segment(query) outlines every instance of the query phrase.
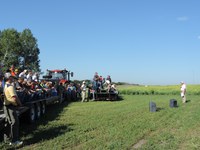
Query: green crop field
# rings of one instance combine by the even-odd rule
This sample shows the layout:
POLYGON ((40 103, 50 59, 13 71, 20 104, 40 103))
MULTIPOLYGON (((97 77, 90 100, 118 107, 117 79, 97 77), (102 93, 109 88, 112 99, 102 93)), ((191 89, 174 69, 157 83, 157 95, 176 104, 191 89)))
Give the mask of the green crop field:
MULTIPOLYGON (((34 149, 40 150, 53 149, 59 150, 62 149, 71 150, 69 149, 78 150, 95 150, 93 149, 102 150, 115 150, 148 149, 146 150, 177 149, 200 149, 200 111, 199 107, 200 103, 200 97, 197 95, 188 95, 187 97, 188 103, 182 105, 180 95, 122 95, 123 100, 113 102, 107 101, 93 101, 83 103, 79 102, 70 103, 70 104, 65 103, 62 105, 53 105, 49 107, 45 116, 32 125, 21 123, 21 127, 20 129, 22 140, 24 141, 24 145, 21 149, 27 150, 34 149), (152 101, 156 103, 158 110, 157 112, 149 112, 149 102, 152 101), (178 101, 178 108, 169 108, 169 100, 173 98, 178 101)), ((0 149, 7 149, 12 148, 2 142, 0 145, 0 149)))
MULTIPOLYGON (((176 85, 162 86, 139 86, 125 85, 121 85, 123 86, 118 86, 119 90, 121 94, 134 95, 179 95, 180 93, 180 85, 176 85)), ((187 85, 187 94, 190 95, 200 95, 200 85, 187 85)))

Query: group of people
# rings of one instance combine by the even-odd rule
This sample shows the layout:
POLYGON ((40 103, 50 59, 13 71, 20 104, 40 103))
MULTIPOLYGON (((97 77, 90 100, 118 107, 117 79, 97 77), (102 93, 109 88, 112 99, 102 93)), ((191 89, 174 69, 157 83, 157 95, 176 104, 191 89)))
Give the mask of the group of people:
POLYGON ((24 79, 28 81, 33 81, 31 80, 35 81, 38 81, 39 80, 39 76, 38 72, 33 72, 35 71, 25 69, 20 72, 20 70, 19 69, 14 67, 14 65, 12 65, 6 72, 12 73, 11 74, 11 75, 17 78, 19 78, 19 77, 24 79))
MULTIPOLYGON (((24 143, 19 140, 19 121, 16 110, 16 107, 21 106, 27 101, 30 101, 35 99, 44 98, 48 96, 53 96, 58 95, 59 92, 65 90, 68 97, 76 99, 81 94, 82 102, 87 101, 90 96, 92 96, 92 99, 95 99, 95 93, 101 92, 103 90, 109 93, 112 92, 117 92, 116 85, 112 83, 110 75, 108 75, 106 79, 101 76, 100 77, 96 71, 93 78, 92 83, 87 85, 85 81, 82 82, 82 85, 70 83, 63 83, 59 85, 50 81, 40 80, 38 74, 32 71, 24 70, 19 73, 19 70, 11 66, 3 76, 1 71, 0 78, 0 85, 1 93, 4 93, 4 112, 6 116, 6 120, 10 125, 10 130, 11 140, 10 145, 21 145, 24 143)), ((186 85, 182 80, 181 85, 181 92, 182 102, 186 104, 186 85)))
MULTIPOLYGON (((6 72, 4 76, 6 80, 6 78, 11 75, 14 79, 13 84, 14 88, 15 86, 16 92, 22 103, 23 104, 28 101, 31 101, 47 97, 48 96, 52 96, 57 94, 58 93, 56 88, 55 83, 49 81, 43 80, 39 80, 39 75, 30 70, 24 70, 20 73, 19 74, 15 68, 14 72, 11 66, 11 69, 6 72)), ((2 87, 4 87, 4 84, 2 84, 2 87)))
POLYGON ((101 92, 101 90, 107 90, 107 92, 115 92, 116 90, 116 85, 112 83, 112 80, 109 74, 107 77, 108 78, 103 78, 100 74, 100 77, 96 71, 95 74, 93 78, 93 87, 96 92, 101 92))
POLYGON ((45 80, 39 80, 39 78, 38 74, 30 70, 26 70, 26 69, 22 71, 21 72, 12 65, 10 69, 8 69, 4 74, 1 70, 0 79, 0 90, 1 98, 3 98, 3 105, 4 113, 6 117, 6 121, 9 126, 9 131, 8 136, 10 139, 10 143, 8 144, 12 145, 19 146, 23 144, 23 142, 19 140, 19 119, 17 113, 17 109, 21 106, 27 102, 36 100, 53 96, 58 96, 60 91, 61 92, 65 92, 66 96, 70 96, 70 98, 74 98, 76 97, 75 88, 74 84, 70 83, 61 84, 57 84, 56 82, 45 80))
POLYGON ((87 101, 88 101, 89 98, 92 98, 92 100, 95 100, 95 93, 101 93, 102 91, 106 91, 108 93, 114 93, 118 94, 118 92, 115 84, 112 83, 112 80, 109 74, 107 77, 108 78, 104 78, 96 72, 95 72, 94 76, 90 84, 87 85, 85 81, 82 82, 81 88, 81 92, 82 102, 87 101))
POLYGON ((39 77, 37 73, 30 70, 26 70, 26 69, 22 71, 21 72, 12 65, 10 69, 8 69, 4 75, 2 71, 1 70, 0 79, 0 90, 1 98, 3 98, 3 107, 4 113, 6 118, 5 118, 7 126, 9 126, 8 131, 9 131, 7 135, 10 139, 10 145, 19 146, 23 144, 23 142, 19 140, 19 119, 17 113, 17 111, 18 107, 22 106, 25 102, 35 100, 42 98, 43 98, 49 95, 53 95, 56 90, 54 83, 46 81, 39 81, 39 77))

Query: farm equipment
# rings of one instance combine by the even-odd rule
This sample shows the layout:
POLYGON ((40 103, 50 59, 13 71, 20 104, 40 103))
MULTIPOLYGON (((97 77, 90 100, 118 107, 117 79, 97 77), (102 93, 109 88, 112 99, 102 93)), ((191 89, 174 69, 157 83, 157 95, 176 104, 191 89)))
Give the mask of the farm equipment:
POLYGON ((102 90, 99 92, 95 92, 95 100, 108 100, 113 101, 118 99, 118 93, 112 92, 107 92, 106 90, 102 90))
MULTIPOLYGON (((34 100, 35 101, 25 102, 23 105, 23 106, 17 108, 17 112, 19 117, 25 117, 28 122, 31 123, 35 122, 35 120, 40 118, 40 117, 46 113, 46 106, 52 104, 53 104, 60 101, 60 97, 58 96, 53 96, 45 98, 34 100)), ((0 104, 0 130, 2 130, 5 126, 6 122, 5 121, 5 115, 3 111, 3 99, 4 95, 2 93, 0 99, 1 99, 0 104)))
MULTIPOLYGON (((49 70, 47 71, 47 75, 43 77, 44 78, 40 80, 45 80, 51 82, 51 81, 55 83, 54 85, 56 85, 57 82, 57 90, 58 90, 57 94, 54 95, 52 91, 50 95, 47 94, 49 93, 42 92, 44 90, 41 90, 42 93, 41 95, 35 98, 30 100, 24 99, 22 107, 18 107, 17 110, 18 108, 17 112, 19 117, 25 118, 27 119, 24 119, 30 123, 36 122, 34 121, 40 118, 40 117, 46 113, 46 107, 51 104, 59 103, 63 102, 65 97, 64 96, 65 92, 66 92, 63 87, 61 89, 61 83, 69 82, 70 80, 70 75, 72 78, 73 74, 74 73, 71 73, 65 69, 66 70, 49 70)), ((2 90, 1 89, 0 96, 0 131, 4 131, 5 129, 6 122, 5 115, 3 109, 3 105, 4 95, 2 90)), ((17 94, 24 94, 24 91, 18 93, 17 91, 17 94)), ((1 136, 3 135, 1 134, 0 134, 1 136)))
POLYGON ((67 71, 66 69, 62 70, 48 70, 47 68, 47 73, 44 77, 43 75, 43 78, 48 80, 55 81, 60 84, 61 83, 70 82, 70 77, 73 77, 73 72, 67 71))
POLYGON ((66 93, 66 88, 64 86, 65 83, 70 83, 70 77, 73 77, 73 72, 71 72, 65 69, 63 70, 48 70, 47 68, 47 72, 45 76, 43 76, 44 80, 51 81, 55 83, 56 84, 56 88, 59 96, 60 98, 60 103, 62 103, 67 96, 66 94, 67 92, 66 93))
POLYGON ((93 82, 88 85, 90 85, 89 88, 90 89, 89 92, 90 90, 89 94, 89 98, 95 100, 109 100, 111 101, 118 100, 119 96, 118 97, 118 92, 114 84, 112 85, 109 83, 110 84, 106 83, 102 84, 106 86, 100 86, 100 84, 96 84, 93 80, 93 82))

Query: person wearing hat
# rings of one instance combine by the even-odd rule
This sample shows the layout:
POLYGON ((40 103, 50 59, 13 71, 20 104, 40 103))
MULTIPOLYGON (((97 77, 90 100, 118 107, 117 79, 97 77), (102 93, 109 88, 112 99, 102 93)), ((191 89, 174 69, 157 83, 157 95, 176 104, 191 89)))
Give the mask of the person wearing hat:
POLYGON ((185 103, 186 103, 186 85, 182 80, 181 82, 181 86, 180 91, 181 89, 181 94, 182 102, 185 103))
POLYGON ((19 76, 19 70, 17 69, 15 69, 14 74, 17 79, 19 76))
POLYGON ((5 94, 4 103, 4 112, 6 119, 7 123, 9 123, 10 127, 10 133, 7 135, 10 135, 11 140, 10 145, 20 146, 24 143, 21 141, 19 141, 19 119, 17 113, 17 107, 22 106, 21 102, 18 97, 16 93, 16 92, 15 88, 13 84, 14 80, 14 76, 10 75, 12 74, 8 72, 5 75, 5 79, 6 81, 4 89, 4 96, 5 94))
POLYGON ((83 103, 86 99, 87 93, 86 94, 87 89, 85 81, 84 80, 81 86, 81 91, 82 101, 83 103))

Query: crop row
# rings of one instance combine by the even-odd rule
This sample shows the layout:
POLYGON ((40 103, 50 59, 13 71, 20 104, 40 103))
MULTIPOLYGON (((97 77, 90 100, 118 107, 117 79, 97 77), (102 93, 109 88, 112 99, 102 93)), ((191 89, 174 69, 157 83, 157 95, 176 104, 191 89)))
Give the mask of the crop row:
MULTIPOLYGON (((179 85, 163 86, 133 86, 130 85, 126 86, 118 86, 118 91, 119 89, 120 94, 131 95, 179 95, 180 93, 180 87, 179 85)), ((190 95, 200 95, 200 85, 188 85, 187 88, 187 94, 190 95)))

